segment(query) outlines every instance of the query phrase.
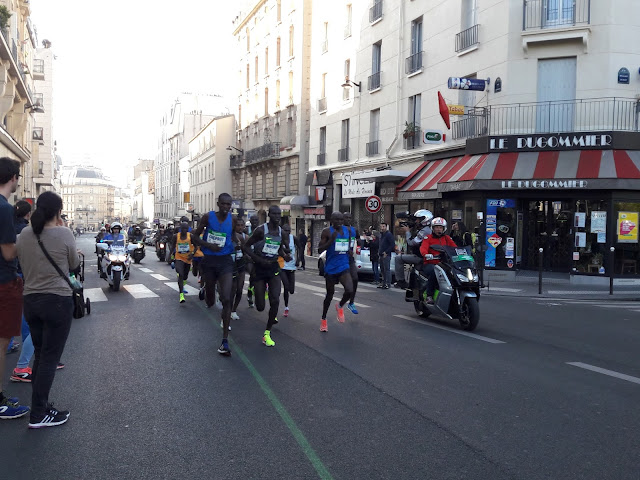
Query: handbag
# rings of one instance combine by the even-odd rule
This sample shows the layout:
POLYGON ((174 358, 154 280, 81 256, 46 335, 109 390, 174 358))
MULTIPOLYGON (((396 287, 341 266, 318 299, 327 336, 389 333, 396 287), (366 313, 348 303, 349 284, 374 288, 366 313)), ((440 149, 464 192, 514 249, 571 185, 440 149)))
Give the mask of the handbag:
POLYGON ((81 288, 74 287, 69 278, 68 275, 65 275, 46 250, 39 236, 36 236, 39 245, 48 261, 51 263, 58 273, 67 283, 72 290, 73 308, 73 318, 75 319, 82 318, 85 314, 85 305, 83 293, 83 289, 81 288))

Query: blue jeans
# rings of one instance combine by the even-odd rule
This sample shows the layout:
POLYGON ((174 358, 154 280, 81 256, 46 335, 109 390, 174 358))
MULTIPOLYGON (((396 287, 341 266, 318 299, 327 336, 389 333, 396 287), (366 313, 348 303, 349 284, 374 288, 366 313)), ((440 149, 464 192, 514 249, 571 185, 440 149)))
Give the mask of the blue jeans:
POLYGON ((28 325, 23 314, 22 321, 22 338, 23 340, 22 347, 19 359, 17 363, 16 368, 24 368, 28 367, 34 352, 34 348, 32 339, 28 325))
POLYGON ((385 285, 390 286, 392 277, 391 272, 390 266, 391 258, 391 254, 387 254, 387 257, 381 256, 380 259, 382 278, 382 283, 385 285))
POLYGON ((380 280, 379 262, 376 260, 372 260, 372 267, 374 278, 374 282, 378 283, 380 280))

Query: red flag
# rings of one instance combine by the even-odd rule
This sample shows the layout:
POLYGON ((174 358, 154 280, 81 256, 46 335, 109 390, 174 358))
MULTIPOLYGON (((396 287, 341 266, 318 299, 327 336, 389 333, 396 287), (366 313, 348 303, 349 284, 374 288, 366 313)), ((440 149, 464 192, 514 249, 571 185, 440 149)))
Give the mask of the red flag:
POLYGON ((439 112, 445 123, 448 129, 450 129, 450 119, 448 106, 447 106, 446 102, 440 92, 438 91, 439 112))

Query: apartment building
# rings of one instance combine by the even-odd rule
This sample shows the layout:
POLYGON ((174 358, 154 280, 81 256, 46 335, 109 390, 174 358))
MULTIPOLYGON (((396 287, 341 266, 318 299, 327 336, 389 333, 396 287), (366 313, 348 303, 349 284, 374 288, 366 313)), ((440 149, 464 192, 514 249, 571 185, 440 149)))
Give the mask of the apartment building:
POLYGON ((229 152, 235 144, 236 132, 235 115, 227 115, 222 117, 216 117, 198 133, 194 137, 189 143, 189 178, 191 211, 200 214, 205 213, 215 208, 218 196, 222 193, 231 193, 232 183, 232 178, 229 161, 229 152))
POLYGON ((134 167, 134 187, 132 211, 132 221, 137 223, 144 222, 151 224, 154 220, 154 161, 147 159, 139 159, 137 164, 134 167))
POLYGON ((79 228, 84 228, 90 231, 98 231, 102 225, 115 221, 115 187, 110 180, 105 177, 100 169, 94 167, 80 166, 63 166, 61 172, 61 180, 60 191, 63 201, 63 214, 67 215, 70 225, 79 228))
POLYGON ((245 3, 245 7, 234 20, 233 42, 237 53, 238 96, 237 113, 238 127, 236 149, 229 154, 233 185, 232 194, 238 208, 244 209, 248 215, 257 213, 262 221, 266 221, 269 205, 280 205, 286 222, 291 218, 295 227, 303 221, 303 209, 310 201, 305 184, 305 175, 308 169, 308 143, 310 124, 309 88, 312 2, 308 0, 258 0, 245 3))

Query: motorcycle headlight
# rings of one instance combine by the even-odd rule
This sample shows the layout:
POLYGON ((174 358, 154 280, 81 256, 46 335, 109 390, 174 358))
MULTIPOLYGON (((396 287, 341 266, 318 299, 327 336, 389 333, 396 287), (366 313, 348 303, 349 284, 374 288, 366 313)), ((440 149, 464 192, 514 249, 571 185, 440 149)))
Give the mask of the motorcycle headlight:
POLYGON ((466 283, 470 281, 470 279, 466 276, 462 274, 458 273, 456 275, 458 279, 461 283, 466 283))
POLYGON ((164 243, 160 243, 160 248, 162 248, 160 249, 165 248, 165 244, 164 243))
POLYGON ((109 254, 108 256, 109 260, 113 262, 113 261, 117 261, 118 257, 117 255, 113 254, 109 254))
POLYGON ((117 258, 118 261, 122 262, 126 261, 127 257, 126 255, 118 255, 117 258))

